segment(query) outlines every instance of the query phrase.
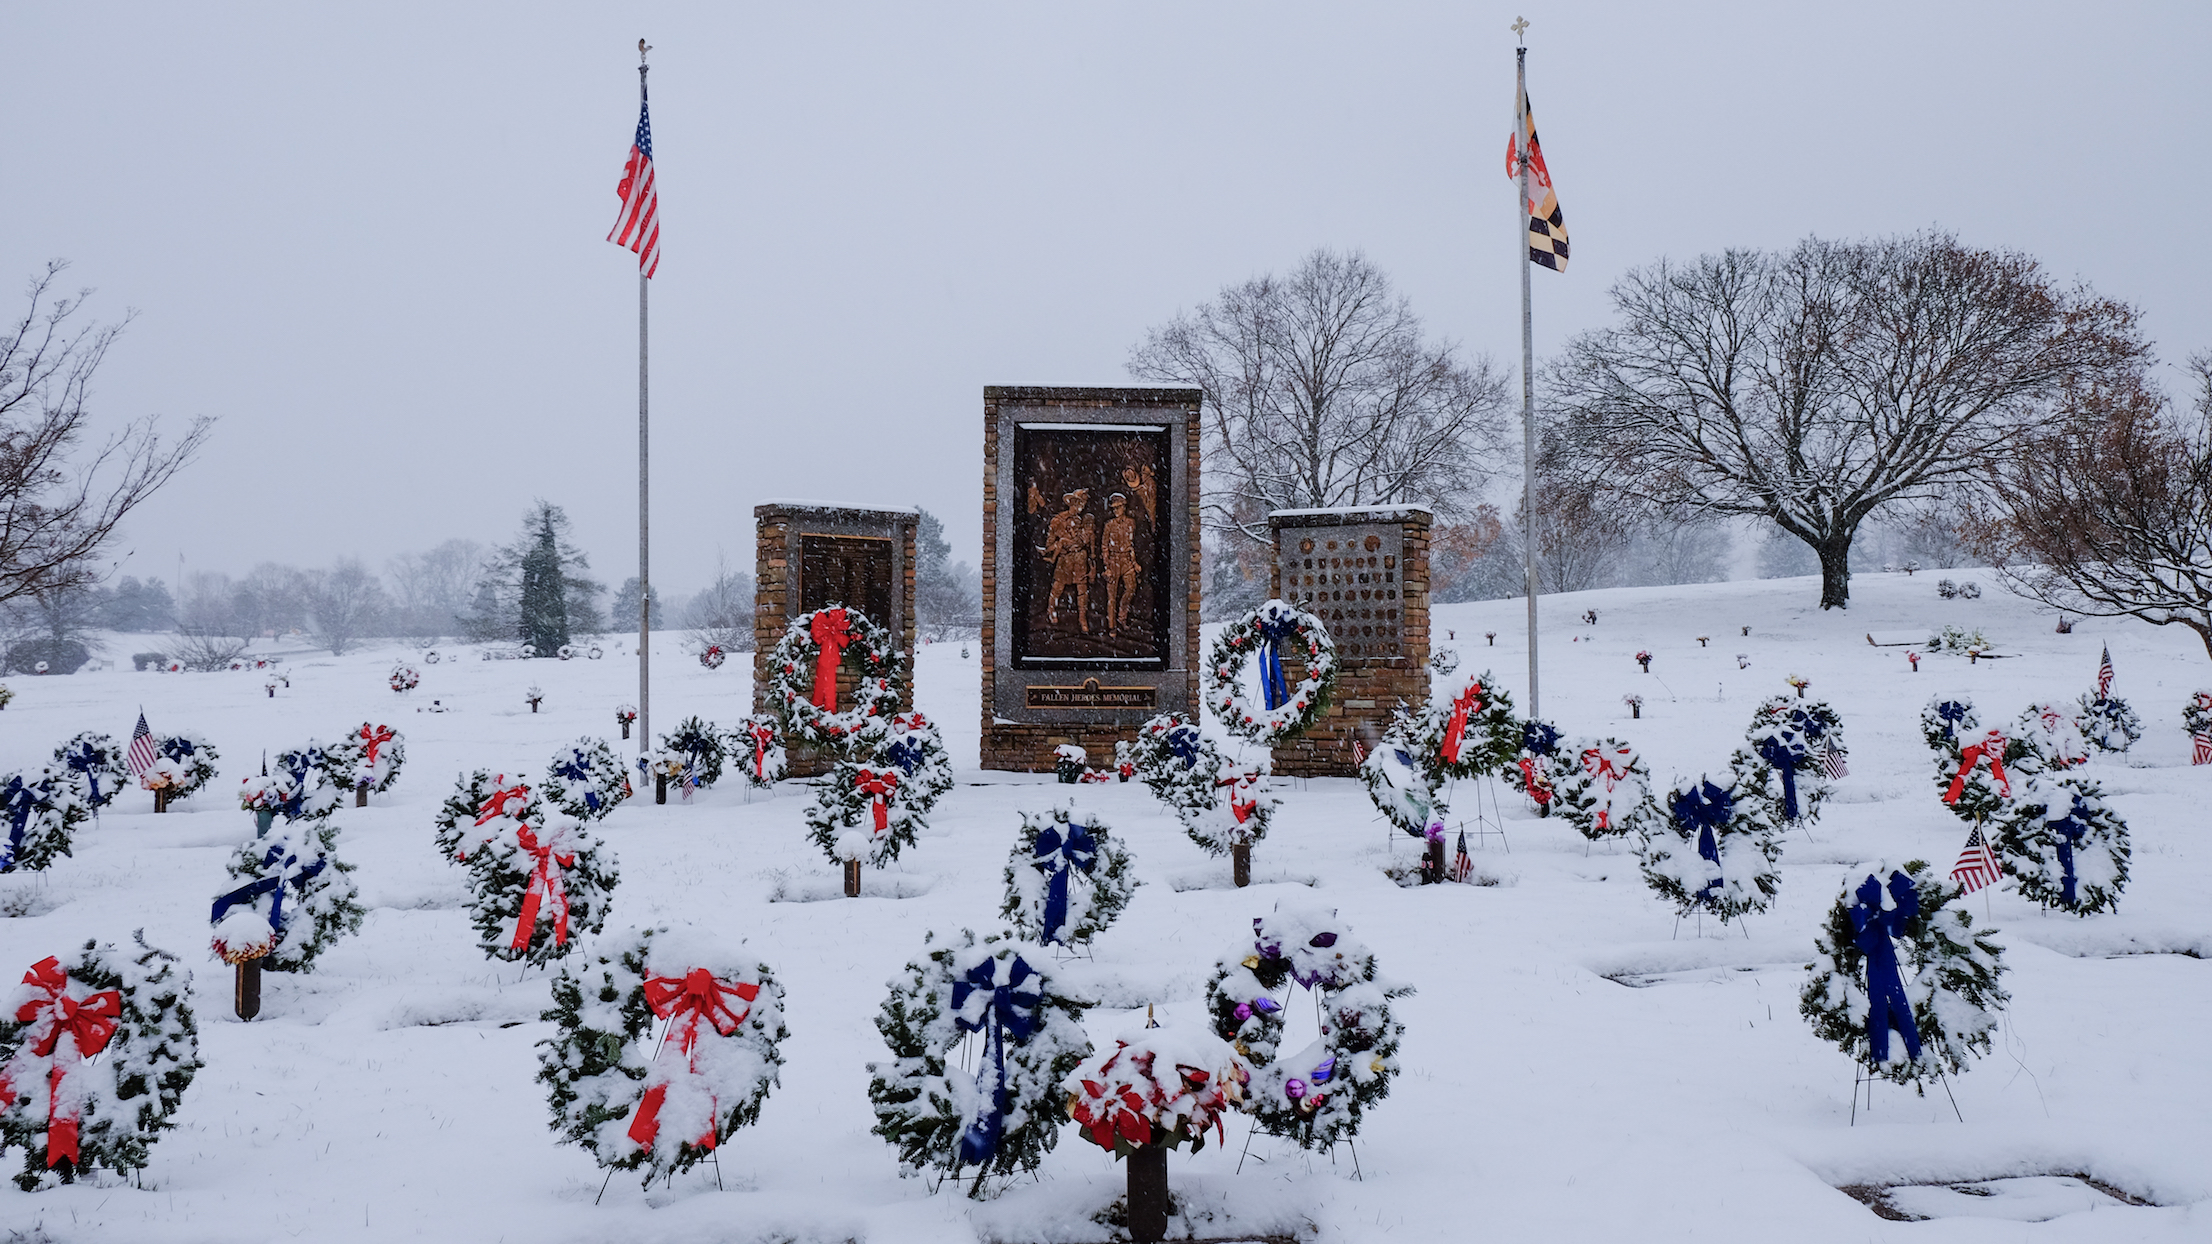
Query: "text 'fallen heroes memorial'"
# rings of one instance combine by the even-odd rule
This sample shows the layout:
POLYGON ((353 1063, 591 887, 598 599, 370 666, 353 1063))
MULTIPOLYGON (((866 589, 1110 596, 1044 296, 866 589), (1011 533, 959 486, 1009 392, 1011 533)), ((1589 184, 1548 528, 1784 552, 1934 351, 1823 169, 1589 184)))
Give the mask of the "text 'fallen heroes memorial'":
POLYGON ((1137 726, 1159 712, 1195 712, 1199 634, 1199 389, 990 386, 984 390, 985 430, 981 768, 1050 771, 1058 745, 1083 746, 1099 764, 1110 760, 1115 740, 1134 738, 1137 726))

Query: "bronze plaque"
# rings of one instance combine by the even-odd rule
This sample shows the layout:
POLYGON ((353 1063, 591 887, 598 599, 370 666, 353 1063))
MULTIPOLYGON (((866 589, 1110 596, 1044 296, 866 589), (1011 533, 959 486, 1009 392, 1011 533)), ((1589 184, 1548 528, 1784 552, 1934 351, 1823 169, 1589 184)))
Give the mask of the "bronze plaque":
MULTIPOLYGON (((1164 427, 1141 425, 1016 425, 1014 440, 1012 658, 1016 669, 1067 667, 1159 669, 1167 666, 1169 602, 1169 437, 1164 427)), ((1075 707, 1076 701, 1039 703, 1032 687, 1029 704, 1040 707, 1075 707)))
POLYGON ((1096 678, 1087 679, 1079 686, 1052 686, 1030 685, 1025 688, 1025 705, 1031 708, 1079 709, 1153 709, 1156 704, 1156 688, 1148 686, 1118 687, 1102 686, 1096 678))
POLYGON ((810 612, 835 603, 859 610, 878 625, 896 627, 899 620, 892 618, 892 542, 886 538, 802 534, 800 547, 799 612, 810 612))
POLYGON ((1404 656, 1400 569, 1403 550, 1403 529, 1398 523, 1279 528, 1277 535, 1282 599, 1321 617, 1342 661, 1390 660, 1404 656))

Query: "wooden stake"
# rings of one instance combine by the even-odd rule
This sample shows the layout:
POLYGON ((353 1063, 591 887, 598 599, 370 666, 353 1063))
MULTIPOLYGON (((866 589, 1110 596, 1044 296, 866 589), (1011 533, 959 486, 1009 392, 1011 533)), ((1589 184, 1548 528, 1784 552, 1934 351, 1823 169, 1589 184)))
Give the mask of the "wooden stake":
POLYGON ((1424 884, 1440 883, 1444 880, 1446 873, 1445 848, 1443 841, 1439 838, 1428 841, 1423 880, 1424 884))
POLYGON ((1234 885, 1239 888, 1248 887, 1251 882, 1251 843, 1232 843, 1231 852, 1234 885))
POLYGON ((356 807, 363 808, 368 807, 369 784, 365 781, 358 784, 356 788, 356 807))
POLYGON ((239 1020, 250 1021, 258 1015, 261 1005, 261 963, 258 958, 242 961, 236 965, 234 988, 234 1009, 239 1020))
POLYGON ((846 860, 844 864, 844 895, 849 898, 857 898, 861 896, 861 862, 857 860, 846 860))
POLYGON ((666 804, 667 779, 665 774, 655 773, 655 802, 662 805, 666 804))
POLYGON ((1166 1233, 1169 1204, 1166 1159, 1167 1151, 1164 1147, 1148 1144, 1136 1148, 1127 1159, 1127 1200, 1125 1222, 1131 1240, 1147 1244, 1163 1239, 1166 1233))

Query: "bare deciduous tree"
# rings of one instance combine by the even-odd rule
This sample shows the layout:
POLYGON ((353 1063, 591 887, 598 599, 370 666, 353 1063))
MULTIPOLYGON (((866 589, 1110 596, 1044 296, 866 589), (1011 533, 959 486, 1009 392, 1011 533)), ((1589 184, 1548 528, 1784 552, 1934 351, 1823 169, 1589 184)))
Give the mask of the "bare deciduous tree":
POLYGON ((755 646, 755 583, 752 574, 730 569, 725 558, 718 555, 716 576, 712 583, 689 600, 682 613, 682 624, 692 632, 691 647, 694 652, 703 652, 716 645, 727 652, 752 651, 755 646))
POLYGON ((340 558, 330 570, 306 572, 301 585, 307 616, 314 635, 335 655, 342 655, 361 637, 376 633, 388 605, 381 582, 356 558, 340 558))
POLYGON ((1469 513, 1491 472, 1478 453, 1493 438, 1506 401, 1506 381, 1484 356, 1465 362, 1454 342, 1426 340, 1421 321, 1383 273, 1358 252, 1344 256, 1321 248, 1286 277, 1264 276, 1224 288, 1217 299, 1150 331, 1126 364, 1136 378, 1204 389, 1205 519, 1214 528, 1264 541, 1269 510, 1423 501, 1447 518, 1469 513))
POLYGON ((1732 251, 1684 265, 1664 262, 1629 273, 1611 291, 1621 324, 1575 338, 1551 373, 1557 408, 1570 417, 1571 447, 1584 482, 1656 506, 1765 518, 1812 548, 1820 560, 1823 608, 1849 605, 1849 548, 1862 521, 1886 505, 1931 496, 1973 479, 2014 441, 2048 427, 2065 413, 2070 392, 2133 368, 2145 352, 2131 308, 2081 289, 2062 289, 2025 254, 1967 248, 1945 233, 1858 242, 1805 241, 1786 253, 1732 251))
POLYGON ((0 334, 0 602, 34 591, 93 586, 102 574, 94 559, 121 520, 184 466, 204 440, 212 421, 198 418, 176 442, 164 444, 152 418, 129 422, 85 459, 72 459, 90 429, 88 403, 92 379, 130 317, 113 324, 74 323, 89 290, 72 298, 49 296, 66 263, 56 260, 29 283, 27 312, 0 334))
POLYGON ((2179 413, 2143 378, 2081 394, 2084 418, 2028 441, 1989 465, 1990 484, 1968 529, 1979 551, 2022 593, 2059 609, 2094 616, 2129 616, 2157 625, 2181 625, 2195 632, 2212 656, 2212 353, 2193 357, 2189 366, 2197 389, 2193 411, 2179 413))

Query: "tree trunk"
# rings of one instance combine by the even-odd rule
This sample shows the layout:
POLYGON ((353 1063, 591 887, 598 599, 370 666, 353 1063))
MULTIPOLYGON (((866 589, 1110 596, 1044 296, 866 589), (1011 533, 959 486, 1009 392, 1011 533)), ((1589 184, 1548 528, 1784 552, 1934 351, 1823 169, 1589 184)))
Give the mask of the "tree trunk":
POLYGON ((1824 610, 1834 608, 1847 609, 1849 604, 1849 555, 1853 532, 1846 531, 1814 546, 1820 560, 1822 581, 1821 606, 1824 610))
POLYGON ((1167 1151, 1165 1147, 1147 1144, 1137 1148, 1126 1158, 1127 1182, 1126 1228, 1132 1241, 1148 1243, 1163 1240, 1167 1227, 1168 1210, 1167 1151))

